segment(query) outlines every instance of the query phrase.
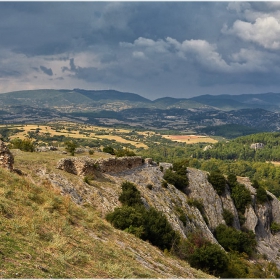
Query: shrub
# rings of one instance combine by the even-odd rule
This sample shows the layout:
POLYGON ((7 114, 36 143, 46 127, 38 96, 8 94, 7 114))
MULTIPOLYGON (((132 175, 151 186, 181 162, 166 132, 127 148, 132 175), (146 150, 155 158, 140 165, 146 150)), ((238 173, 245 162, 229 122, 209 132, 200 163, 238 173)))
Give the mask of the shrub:
POLYGON ((190 265, 198 269, 202 269, 204 271, 215 275, 218 276, 222 273, 227 270, 228 258, 225 252, 216 244, 207 243, 201 247, 196 249, 193 254, 191 254, 188 260, 189 260, 190 265))
POLYGON ((188 186, 188 179, 186 175, 181 175, 169 169, 167 169, 164 174, 163 178, 169 183, 173 185, 178 189, 182 191, 184 188, 188 186))
POLYGON ((222 214, 227 226, 232 226, 234 219, 234 215, 229 210, 225 209, 224 209, 222 214))
POLYGON ((122 186, 122 192, 120 196, 119 197, 119 201, 124 205, 128 206, 143 205, 143 201, 142 203, 140 192, 139 192, 134 184, 130 182, 126 181, 127 182, 123 182, 121 188, 122 186))
POLYGON ((271 226, 270 226, 272 234, 274 234, 280 231, 280 224, 273 221, 271 224, 271 226))
POLYGON ((215 236, 217 240, 224 249, 228 251, 237 251, 241 253, 244 252, 248 255, 250 256, 253 252, 255 249, 257 243, 256 242, 255 235, 252 231, 244 232, 225 226, 227 225, 220 224, 215 230, 215 236))
POLYGON ((236 185, 237 181, 237 178, 235 174, 230 173, 227 177, 227 181, 230 188, 232 188, 236 185))
POLYGON ((163 250, 166 249, 170 250, 174 242, 178 237, 176 233, 172 228, 165 216, 160 212, 153 208, 148 209, 148 210, 144 208, 140 195, 140 192, 136 189, 135 185, 129 182, 124 182, 122 185, 122 192, 119 199, 124 205, 123 207, 117 208, 113 212, 106 215, 106 219, 115 227, 119 229, 124 230, 137 236, 144 240, 148 240, 154 245, 158 247, 163 250))
MULTIPOLYGON (((136 229, 137 228, 144 224, 144 218, 142 212, 139 208, 135 208, 130 206, 122 206, 124 207, 117 208, 111 213, 107 214, 106 218, 114 227, 119 229, 124 230, 130 227, 131 226, 136 229)), ((140 238, 142 237, 141 235, 140 238)))
POLYGON ((161 185, 163 188, 167 188, 168 187, 168 183, 164 180, 161 181, 161 185))
POLYGON ((103 152, 111 154, 111 155, 115 155, 115 153, 114 149, 110 146, 107 146, 103 148, 103 152))
POLYGON ((252 182, 252 186, 256 189, 258 189, 260 186, 257 180, 253 180, 252 182))
POLYGON ((189 166, 189 161, 187 160, 179 160, 181 161, 177 161, 173 163, 173 171, 174 171, 178 174, 184 176, 186 175, 188 164, 189 166))
POLYGON ((144 240, 148 240, 154 245, 158 247, 163 250, 166 249, 170 250, 174 240, 177 238, 176 233, 172 228, 165 216, 154 208, 150 208, 150 209, 145 211, 144 214, 144 227, 145 229, 144 240))
POLYGON ((75 150, 78 146, 78 145, 75 141, 71 140, 72 141, 66 141, 64 142, 65 148, 65 150, 71 154, 73 156, 74 156, 75 150))
POLYGON ((24 139, 22 140, 18 138, 17 138, 10 141, 10 148, 15 149, 19 149, 23 151, 30 152, 34 152, 35 148, 34 142, 30 139, 24 139))
POLYGON ((259 186, 257 189, 256 194, 257 203, 262 204, 268 201, 268 197, 265 189, 264 188, 259 186))
POLYGON ((183 224, 185 226, 186 226, 187 218, 186 219, 186 214, 184 212, 180 207, 176 207, 175 211, 178 212, 178 216, 180 220, 183 224))
POLYGON ((232 193, 231 195, 237 210, 243 214, 245 213, 246 206, 251 203, 251 198, 250 191, 242 184, 237 183, 232 189, 232 193))
POLYGON ((93 155, 94 154, 94 150, 89 150, 89 155, 93 155))
POLYGON ((132 151, 128 149, 119 149, 115 150, 115 155, 118 157, 122 157, 129 156, 127 157, 132 156, 136 156, 136 154, 132 151))
POLYGON ((212 184, 213 188, 217 191, 218 195, 222 195, 225 189, 226 185, 226 181, 224 176, 223 176, 219 170, 214 170, 216 171, 211 171, 209 175, 208 176, 208 181, 212 184))

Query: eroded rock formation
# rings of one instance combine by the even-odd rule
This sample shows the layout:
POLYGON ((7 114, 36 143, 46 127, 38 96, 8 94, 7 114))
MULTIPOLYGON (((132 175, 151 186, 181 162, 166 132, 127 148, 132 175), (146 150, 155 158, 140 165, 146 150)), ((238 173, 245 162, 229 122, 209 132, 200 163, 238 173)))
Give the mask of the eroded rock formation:
POLYGON ((7 169, 11 171, 13 171, 14 158, 12 154, 5 144, 1 139, 0 142, 0 166, 7 169))

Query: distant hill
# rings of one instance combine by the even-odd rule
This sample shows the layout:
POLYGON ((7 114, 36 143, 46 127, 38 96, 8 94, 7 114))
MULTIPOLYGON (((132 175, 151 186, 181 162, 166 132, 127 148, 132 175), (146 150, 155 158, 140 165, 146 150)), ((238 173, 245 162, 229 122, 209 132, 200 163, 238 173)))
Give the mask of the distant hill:
POLYGON ((231 95, 203 95, 191 98, 189 99, 209 106, 211 106, 223 110, 233 110, 251 108, 260 108, 271 111, 280 111, 280 93, 263 93, 261 94, 253 94, 231 95))
POLYGON ((105 100, 125 100, 133 102, 145 102, 149 103, 152 101, 137 94, 133 93, 122 92, 114 90, 90 90, 76 89, 72 90, 77 93, 81 94, 91 99, 96 101, 105 100))
POLYGON ((57 108, 60 110, 66 107, 71 111, 70 107, 75 107, 80 106, 79 111, 85 108, 89 111, 111 110, 118 111, 129 108, 136 108, 169 109, 173 108, 184 109, 216 109, 226 111, 245 109, 254 109, 259 108, 270 111, 276 112, 280 112, 280 93, 245 94, 239 95, 203 95, 191 98, 185 98, 163 97, 152 101, 137 94, 133 93, 116 91, 117 90, 86 90, 77 88, 72 90, 67 89, 55 90, 50 89, 30 90, 17 91, 0 94, 0 106, 6 106, 25 105, 43 108, 57 108), (114 106, 111 105, 115 102, 114 106))

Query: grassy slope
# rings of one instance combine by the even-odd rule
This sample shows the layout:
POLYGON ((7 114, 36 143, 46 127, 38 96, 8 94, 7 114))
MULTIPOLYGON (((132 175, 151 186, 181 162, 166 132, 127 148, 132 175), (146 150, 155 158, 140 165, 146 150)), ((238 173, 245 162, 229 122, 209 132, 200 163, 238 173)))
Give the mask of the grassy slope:
MULTIPOLYGON (((67 197, 63 196, 46 181, 36 184, 32 177, 12 174, 0 167, 0 278, 113 278, 189 278, 193 277, 200 278, 210 276, 193 269, 186 263, 167 256, 151 245, 138 239, 131 235, 114 229, 110 224, 103 220, 95 209, 85 205, 81 207, 76 205, 67 197)), ((58 159, 56 155, 48 156, 44 153, 37 155, 29 153, 20 153, 16 158, 16 167, 25 167, 23 171, 28 173, 28 169, 35 169, 40 165, 51 168, 58 159)))

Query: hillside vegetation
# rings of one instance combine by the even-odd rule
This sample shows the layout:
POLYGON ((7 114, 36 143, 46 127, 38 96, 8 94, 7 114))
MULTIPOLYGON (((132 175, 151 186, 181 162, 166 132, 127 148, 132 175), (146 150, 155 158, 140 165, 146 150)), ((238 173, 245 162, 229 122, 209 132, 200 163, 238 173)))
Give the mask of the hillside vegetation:
POLYGON ((180 277, 187 278, 209 278, 210 276, 190 268, 188 264, 163 255, 160 251, 144 241, 137 240, 134 236, 114 229, 110 224, 105 221, 95 209, 86 205, 79 206, 72 202, 70 196, 62 196, 59 190, 54 188, 48 181, 43 181, 39 184, 32 183, 33 178, 28 176, 22 177, 0 168, 1 183, 0 188, 0 225, 1 229, 0 240, 0 272, 2 278, 176 278, 180 277))

